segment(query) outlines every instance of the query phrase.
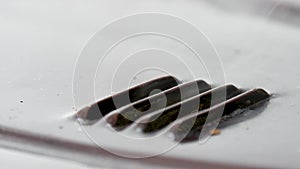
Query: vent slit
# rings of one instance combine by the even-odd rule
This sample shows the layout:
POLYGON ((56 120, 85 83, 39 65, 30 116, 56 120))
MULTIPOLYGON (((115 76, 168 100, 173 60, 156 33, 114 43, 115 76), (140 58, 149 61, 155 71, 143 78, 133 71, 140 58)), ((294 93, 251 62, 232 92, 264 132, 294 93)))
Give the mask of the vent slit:
POLYGON ((200 96, 196 98, 183 103, 175 107, 170 108, 162 112, 161 114, 150 117, 149 122, 143 125, 143 132, 148 133, 154 132, 159 130, 165 127, 170 124, 178 118, 180 118, 197 112, 203 110, 207 109, 214 105, 226 100, 222 100, 224 99, 229 99, 241 93, 242 93, 242 91, 232 85, 228 85, 221 87, 213 91, 200 96), (225 89, 226 91, 226 98, 218 97, 218 95, 222 95, 222 92, 223 94, 225 89), (212 96, 212 95, 216 96, 214 102, 211 102, 212 96))
POLYGON ((200 93, 202 93, 212 88, 205 82, 201 80, 197 81, 196 82, 197 86, 195 90, 194 84, 195 86, 195 82, 190 82, 187 83, 171 89, 151 97, 146 98, 133 104, 134 105, 129 105, 127 108, 121 109, 119 113, 113 114, 110 118, 109 116, 107 121, 117 130, 121 130, 132 124, 134 121, 148 114, 150 114, 156 111, 172 105, 177 103, 185 99, 187 99, 200 93), (163 105, 159 104, 163 101, 164 97, 165 96, 167 100, 166 105, 163 105), (151 111, 148 111, 148 109, 143 109, 143 106, 147 107, 151 107, 151 111), (150 99, 153 100, 151 103, 149 101, 150 99))
POLYGON ((250 91, 249 91, 239 95, 225 102, 218 105, 207 110, 201 111, 194 115, 193 116, 185 117, 180 124, 174 124, 175 127, 172 130, 176 140, 180 140, 183 142, 193 141, 198 139, 206 121, 209 113, 210 113, 210 122, 214 122, 217 121, 218 112, 223 108, 224 108, 222 116, 219 125, 228 120, 228 116, 232 118, 237 115, 242 113, 250 108, 254 108, 260 106, 264 103, 269 100, 270 96, 267 92, 262 89, 255 89, 250 91))
POLYGON ((151 92, 156 89, 158 89, 162 91, 164 91, 178 85, 179 81, 174 77, 170 76, 166 76, 164 77, 160 77, 133 87, 109 97, 103 99, 95 103, 90 106, 86 107, 79 111, 76 115, 79 120, 84 124, 92 124, 99 120, 104 116, 117 109, 114 103, 114 99, 118 101, 118 106, 121 107, 127 105, 128 95, 129 93, 129 98, 130 102, 134 102, 144 98, 148 97, 151 92))

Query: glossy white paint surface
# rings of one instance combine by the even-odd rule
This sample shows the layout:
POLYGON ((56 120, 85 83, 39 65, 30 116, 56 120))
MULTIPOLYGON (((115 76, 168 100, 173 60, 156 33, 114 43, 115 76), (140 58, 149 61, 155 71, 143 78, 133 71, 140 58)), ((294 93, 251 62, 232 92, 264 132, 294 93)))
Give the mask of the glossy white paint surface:
MULTIPOLYGON (((178 16, 192 23, 205 33, 216 47, 224 67, 226 81, 246 88, 263 87, 276 96, 259 116, 223 130, 221 135, 211 138, 204 146, 194 143, 178 146, 165 154, 164 156, 176 157, 222 163, 232 164, 290 168, 296 168, 300 166, 300 137, 298 130, 300 126, 300 85, 299 54, 300 34, 299 25, 292 24, 287 21, 294 19, 289 17, 285 22, 275 19, 264 17, 272 8, 272 3, 257 10, 263 14, 257 15, 252 10, 244 12, 233 9, 223 10, 222 6, 205 2, 191 1, 167 1, 155 0, 143 2, 137 0, 129 1, 110 1, 50 1, 46 2, 38 1, 14 1, 0 2, 0 75, 1 79, 0 90, 0 120, 1 125, 88 144, 93 144, 81 130, 78 124, 66 118, 73 113, 72 82, 72 76, 77 57, 88 38, 100 28, 111 21, 124 16, 144 12, 160 12, 178 16)), ((77 165, 39 157, 1 150, 0 157, 8 166, 18 168, 18 164, 32 168, 40 166, 48 162, 60 168, 77 165), (11 164, 12 159, 17 158, 21 159, 25 159, 16 164, 11 164), (11 154, 6 158, 6 153, 11 154)), ((144 152, 151 151, 151 147, 136 148, 132 145, 123 145, 113 139, 107 146, 126 150, 130 149, 137 152, 144 152)), ((110 93, 105 88, 110 84, 104 84, 103 88, 98 88, 97 99, 110 93)), ((180 56, 184 59, 186 53, 182 52, 180 56)), ((85 105, 93 101, 86 99, 85 105)), ((137 42, 131 41, 132 46, 137 42)))

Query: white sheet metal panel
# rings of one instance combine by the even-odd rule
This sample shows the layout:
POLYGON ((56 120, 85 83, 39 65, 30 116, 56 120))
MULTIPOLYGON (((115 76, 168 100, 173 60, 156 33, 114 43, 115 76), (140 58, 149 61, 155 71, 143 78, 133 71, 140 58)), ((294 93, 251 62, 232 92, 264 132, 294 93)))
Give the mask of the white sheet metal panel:
MULTIPOLYGON (((0 54, 1 58, 0 67, 0 73, 2 81, 0 85, 1 99, 0 113, 1 126, 9 127, 86 144, 93 145, 77 123, 67 118, 73 113, 72 82, 73 72, 77 57, 88 38, 100 28, 111 21, 124 16, 146 12, 158 12, 165 13, 180 17, 195 25, 206 34, 215 46, 223 64, 226 81, 247 88, 263 87, 275 95, 261 115, 223 130, 221 135, 212 138, 205 144, 192 143, 178 146, 164 154, 163 157, 171 157, 224 164, 263 167, 299 168, 300 164, 300 137, 298 130, 300 126, 300 81, 299 56, 300 32, 297 12, 289 12, 298 6, 298 1, 280 1, 266 1, 260 6, 258 1, 231 1, 226 4, 216 1, 211 2, 203 1, 168 1, 154 0, 141 2, 137 0, 127 1, 110 0, 106 1, 44 1, 0 1, 0 54), (288 14, 285 18, 283 9, 287 9, 288 14), (282 8, 286 4, 294 8, 282 8)), ((133 145, 124 145, 113 139, 107 146, 126 151, 145 152, 151 151, 151 146, 136 150, 133 145)), ((100 98, 109 93, 103 88, 98 88, 102 93, 96 96, 100 98)), ((87 100, 81 105, 88 104, 94 100, 87 100)), ((185 58, 184 51, 179 57, 185 58)))

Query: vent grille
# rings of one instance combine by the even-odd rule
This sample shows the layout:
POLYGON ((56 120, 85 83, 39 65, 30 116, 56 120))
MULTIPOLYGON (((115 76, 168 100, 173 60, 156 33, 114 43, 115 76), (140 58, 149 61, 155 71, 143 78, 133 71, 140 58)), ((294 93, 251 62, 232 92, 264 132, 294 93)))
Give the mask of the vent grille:
POLYGON ((153 134, 159 132, 167 127, 173 135, 176 141, 185 142, 194 141, 198 139, 206 123, 215 124, 222 127, 222 124, 237 117, 249 109, 260 107, 269 100, 270 96, 265 90, 259 88, 250 90, 246 90, 240 89, 231 84, 213 87, 209 84, 202 80, 193 81, 180 84, 178 80, 171 76, 157 78, 101 100, 81 110, 77 114, 77 118, 86 125, 92 125, 104 117, 107 123, 113 128, 118 131, 128 128, 132 125, 144 134, 153 134), (161 91, 153 95, 150 95, 152 91, 158 89, 161 91), (117 107, 113 102, 117 100, 118 102, 117 107), (129 98, 129 102, 125 100, 129 98), (218 112, 222 112, 221 116, 218 112))

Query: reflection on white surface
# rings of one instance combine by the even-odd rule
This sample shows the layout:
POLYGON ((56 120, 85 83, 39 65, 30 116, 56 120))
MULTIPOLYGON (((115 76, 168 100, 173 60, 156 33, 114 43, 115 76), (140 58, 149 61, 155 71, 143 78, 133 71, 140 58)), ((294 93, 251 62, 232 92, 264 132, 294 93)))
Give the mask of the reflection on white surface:
MULTIPOLYGON (((0 149, 0 157, 1 165, 3 168, 22 169, 41 169, 39 168, 48 169, 64 169, 68 168, 77 169, 94 169, 91 167, 89 167, 85 165, 73 163, 62 160, 36 155, 8 150, 2 149, 0 149)), ((97 168, 100 169, 109 169, 107 168, 97 168)))

